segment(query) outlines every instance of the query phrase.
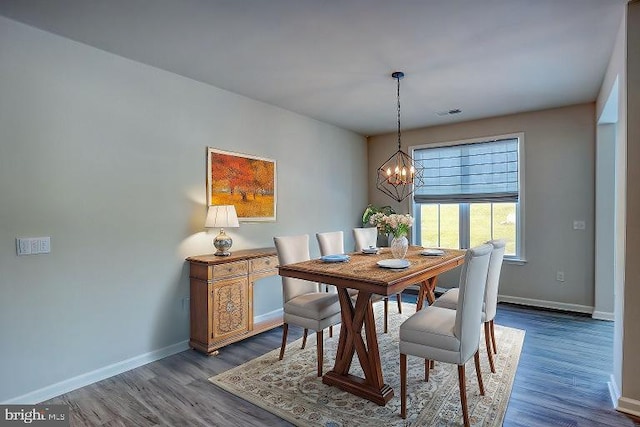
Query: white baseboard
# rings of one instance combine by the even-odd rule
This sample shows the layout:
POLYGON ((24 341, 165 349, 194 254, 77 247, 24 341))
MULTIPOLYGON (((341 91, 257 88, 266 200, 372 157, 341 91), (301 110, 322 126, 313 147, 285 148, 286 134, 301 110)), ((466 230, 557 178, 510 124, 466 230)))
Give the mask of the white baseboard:
POLYGON ((618 398, 618 404, 616 408, 619 411, 636 417, 640 417, 640 401, 633 399, 622 397, 618 398))
POLYGON ((11 399, 0 403, 3 404, 35 404, 99 381, 180 352, 189 349, 188 341, 184 341, 160 349, 109 365, 45 387, 11 399))
POLYGON ((283 310, 281 307, 280 309, 274 310, 270 312, 257 316, 254 317, 254 323, 256 323, 273 320, 279 317, 282 318, 283 314, 283 310))
POLYGON ((612 401, 612 404, 614 408, 618 406, 618 401, 621 397, 621 393, 617 383, 613 374, 610 374, 610 378, 607 384, 608 385, 610 397, 612 401))
POLYGON ((574 304, 526 298, 503 295, 498 295, 498 301, 531 306, 575 312, 593 314, 593 307, 589 306, 574 304))
POLYGON ((615 320, 614 313, 610 312, 596 311, 594 309, 592 316, 593 319, 600 320, 613 321, 615 320))

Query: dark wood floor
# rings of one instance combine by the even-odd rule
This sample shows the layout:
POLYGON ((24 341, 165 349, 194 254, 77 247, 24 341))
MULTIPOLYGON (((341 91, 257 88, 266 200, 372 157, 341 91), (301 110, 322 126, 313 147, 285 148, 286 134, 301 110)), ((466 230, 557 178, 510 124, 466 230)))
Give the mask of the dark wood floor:
MULTIPOLYGON (((639 426, 613 409, 608 392, 607 383, 612 367, 612 347, 613 323, 562 313, 538 310, 500 303, 496 320, 498 324, 526 330, 525 340, 509 405, 504 422, 504 426, 639 426)), ((208 383, 207 378, 265 353, 279 346, 281 337, 281 327, 224 348, 217 357, 208 357, 189 350, 63 395, 48 402, 70 404, 71 425, 138 426, 170 425, 175 426, 286 426, 292 425, 267 412, 208 383)), ((290 327, 289 340, 295 340, 301 336, 300 328, 290 327)))
POLYGON ((495 323, 526 330, 525 339, 511 396, 504 423, 505 426, 566 426, 638 426, 633 421, 613 409, 607 384, 612 370, 613 338, 613 323, 571 314, 530 309, 514 305, 500 304, 495 323))

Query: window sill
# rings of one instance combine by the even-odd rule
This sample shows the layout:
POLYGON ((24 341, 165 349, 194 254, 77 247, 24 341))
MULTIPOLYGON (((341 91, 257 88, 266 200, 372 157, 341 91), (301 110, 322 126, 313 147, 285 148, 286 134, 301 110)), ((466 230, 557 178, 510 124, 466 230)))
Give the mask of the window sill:
POLYGON ((514 265, 524 265, 528 262, 527 261, 526 259, 513 258, 504 258, 503 261, 504 263, 514 265))

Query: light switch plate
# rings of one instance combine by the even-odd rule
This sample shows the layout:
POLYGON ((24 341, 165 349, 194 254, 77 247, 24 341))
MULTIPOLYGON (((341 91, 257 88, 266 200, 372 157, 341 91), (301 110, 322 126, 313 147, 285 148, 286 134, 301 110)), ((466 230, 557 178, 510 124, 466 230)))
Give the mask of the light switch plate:
POLYGON ((18 237, 16 240, 16 250, 18 256, 25 255, 30 255, 50 253, 51 249, 50 237, 22 238, 18 237))

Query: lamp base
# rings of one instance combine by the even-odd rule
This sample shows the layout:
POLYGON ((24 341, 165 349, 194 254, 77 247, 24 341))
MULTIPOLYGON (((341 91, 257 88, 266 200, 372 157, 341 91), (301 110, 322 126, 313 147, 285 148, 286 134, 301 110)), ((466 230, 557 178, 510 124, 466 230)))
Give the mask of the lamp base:
POLYGON ((214 238, 213 243, 214 247, 218 250, 213 255, 220 256, 228 256, 232 254, 228 251, 232 245, 232 238, 225 234, 224 229, 221 229, 219 234, 214 238))

